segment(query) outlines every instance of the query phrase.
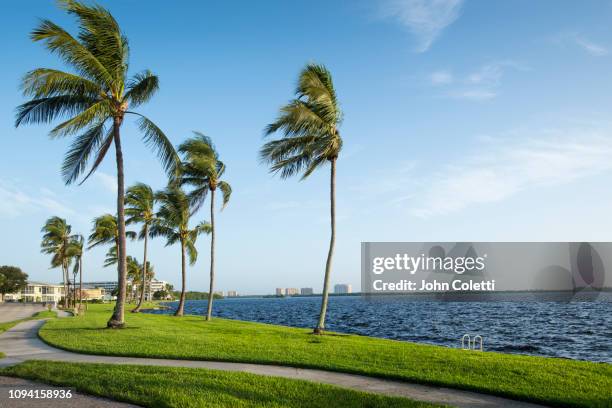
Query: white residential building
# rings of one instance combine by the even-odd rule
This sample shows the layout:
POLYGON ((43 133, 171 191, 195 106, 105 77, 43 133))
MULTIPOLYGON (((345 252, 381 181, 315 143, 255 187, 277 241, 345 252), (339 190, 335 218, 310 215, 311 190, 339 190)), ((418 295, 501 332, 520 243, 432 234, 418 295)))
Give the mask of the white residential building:
POLYGON ((64 287, 61 285, 50 284, 41 282, 28 281, 25 288, 15 293, 5 294, 4 299, 6 301, 14 301, 35 302, 50 302, 59 303, 64 294, 64 287))
POLYGON ((275 292, 276 296, 284 296, 285 294, 285 289, 283 288, 276 288, 275 292))

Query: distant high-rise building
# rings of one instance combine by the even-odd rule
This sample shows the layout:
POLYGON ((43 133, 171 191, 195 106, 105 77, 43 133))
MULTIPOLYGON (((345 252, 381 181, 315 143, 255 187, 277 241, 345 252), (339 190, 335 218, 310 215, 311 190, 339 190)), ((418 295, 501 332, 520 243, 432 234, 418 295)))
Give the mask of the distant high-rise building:
POLYGON ((285 294, 288 296, 298 295, 300 292, 298 288, 286 288, 285 290, 285 294))
POLYGON ((313 295, 313 292, 314 294, 313 288, 301 288, 301 295, 313 295))
POLYGON ((351 284, 336 284, 334 287, 334 293, 337 294, 345 294, 352 293, 352 288, 351 284))
POLYGON ((238 295, 237 291, 231 290, 230 289, 227 293, 227 297, 237 297, 238 295))
POLYGON ((276 292, 275 290, 276 296, 284 296, 285 294, 285 289, 283 288, 276 288, 276 292))

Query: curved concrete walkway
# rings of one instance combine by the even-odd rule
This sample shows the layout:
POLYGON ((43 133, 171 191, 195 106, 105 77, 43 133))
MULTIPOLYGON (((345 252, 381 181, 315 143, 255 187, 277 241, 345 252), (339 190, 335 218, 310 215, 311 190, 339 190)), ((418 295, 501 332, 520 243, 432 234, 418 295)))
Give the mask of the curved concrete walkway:
POLYGON ((517 408, 535 408, 543 406, 479 393, 432 386, 427 386, 392 380, 374 378, 365 376, 311 369, 305 369, 280 366, 222 362, 121 357, 88 355, 69 352, 52 347, 39 339, 37 334, 44 321, 40 320, 32 320, 17 325, 0 336, 0 350, 8 356, 0 361, 0 366, 7 366, 17 364, 27 360, 41 360, 87 363, 124 364, 200 368, 249 373, 318 382, 356 390, 406 398, 464 408, 492 408, 496 407, 517 408))
POLYGON ((23 303, 13 302, 6 302, 4 303, 0 303, 0 323, 9 322, 29 317, 35 314, 35 313, 47 310, 42 304, 23 303))

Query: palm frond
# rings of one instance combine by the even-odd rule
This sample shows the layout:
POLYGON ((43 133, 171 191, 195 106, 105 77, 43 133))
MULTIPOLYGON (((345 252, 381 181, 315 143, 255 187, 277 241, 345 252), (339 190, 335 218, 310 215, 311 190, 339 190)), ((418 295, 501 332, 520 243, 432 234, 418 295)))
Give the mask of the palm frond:
POLYGON ((107 100, 100 100, 78 114, 54 127, 49 134, 52 138, 65 136, 77 132, 86 127, 91 125, 92 122, 102 122, 112 117, 112 110, 111 106, 107 100))
POLYGON ((221 190, 223 198, 222 210, 226 207, 230 199, 230 198, 232 191, 231 187, 228 182, 222 181, 218 183, 218 188, 221 190))
POLYGON ((159 78, 148 70, 134 76, 127 84, 126 89, 127 91, 124 96, 124 100, 129 102, 132 107, 136 107, 150 100, 159 88, 159 78))
POLYGON ((145 116, 134 112, 126 112, 140 116, 136 121, 143 135, 143 141, 156 152, 157 155, 161 162, 164 169, 169 176, 172 176, 177 174, 180 167, 180 159, 172 144, 160 128, 145 116))
POLYGON ((32 41, 43 41, 46 47, 49 51, 58 55, 69 65, 73 66, 78 72, 90 79, 94 80, 98 83, 104 84, 107 89, 113 89, 114 80, 110 73, 104 66, 88 48, 59 26, 49 20, 42 20, 37 28, 32 31, 31 35, 32 41))
POLYGON ((103 138, 105 129, 103 121, 90 128, 72 143, 64 159, 62 167, 62 176, 66 184, 71 184, 85 171, 88 160, 92 152, 100 146, 103 138))
POLYGON ((77 115, 84 111, 97 102, 97 100, 87 96, 81 95, 59 95, 48 97, 33 99, 17 107, 15 126, 17 127, 23 124, 31 124, 48 123, 57 118, 77 115))
POLYGON ((90 170, 87 174, 81 181, 79 185, 83 184, 96 170, 99 166, 103 160, 113 142, 114 138, 113 130, 111 126, 104 140, 98 148, 95 159, 90 170))
POLYGON ((195 246, 195 242, 189 240, 185 242, 185 245, 187 252, 190 265, 194 265, 196 263, 198 255, 198 252, 195 246))
POLYGON ((105 91, 96 83, 88 79, 81 76, 54 69, 46 68, 39 68, 29 72, 22 78, 21 87, 24 95, 40 98, 69 94, 74 95, 84 95, 93 99, 99 98, 105 91))
POLYGON ((129 53, 129 49, 127 40, 122 34, 119 25, 110 12, 102 7, 97 5, 88 6, 83 3, 72 0, 61 0, 60 4, 67 12, 76 16, 79 21, 80 30, 78 38, 103 66, 110 75, 113 81, 114 89, 117 94, 122 90, 119 89, 125 78, 129 53))

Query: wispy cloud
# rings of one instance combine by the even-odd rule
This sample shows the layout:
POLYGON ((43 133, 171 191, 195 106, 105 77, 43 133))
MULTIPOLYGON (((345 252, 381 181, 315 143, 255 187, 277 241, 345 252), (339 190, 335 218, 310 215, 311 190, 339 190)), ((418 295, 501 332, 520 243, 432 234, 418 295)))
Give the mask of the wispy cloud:
POLYGON ((71 215, 76 212, 57 199, 55 194, 51 191, 45 188, 38 194, 31 193, 22 187, 18 187, 11 183, 0 180, 0 218, 14 218, 28 213, 34 211, 44 211, 54 215, 65 216, 71 215))
POLYGON ((590 41, 587 38, 579 37, 575 39, 576 44, 581 47, 591 55, 599 57, 607 55, 609 53, 608 49, 603 46, 590 41))
POLYGON ((612 170, 612 130, 572 129, 564 131, 544 132, 540 134, 528 131, 529 137, 514 132, 510 137, 485 139, 479 151, 470 156, 445 166, 438 172, 427 178, 419 189, 395 200, 402 205, 418 202, 418 205, 409 207, 410 214, 424 218, 456 212, 476 204, 483 204, 501 201, 523 191, 545 186, 561 185, 583 178, 612 170))
POLYGON ((585 36, 581 34, 574 32, 569 33, 564 33, 560 34, 553 39, 558 44, 562 46, 576 46, 592 56, 599 57, 605 56, 609 54, 609 49, 605 46, 592 41, 585 36))
POLYGON ((385 0, 382 4, 382 15, 387 18, 393 18, 409 30, 415 36, 417 43, 415 50, 418 52, 424 52, 428 50, 445 28, 453 23, 460 15, 463 0, 385 0))
POLYGON ((454 78, 452 73, 448 71, 444 70, 440 70, 438 71, 432 72, 430 75, 430 80, 433 85, 447 85, 453 83, 454 78))
POLYGON ((473 101, 483 101, 493 99, 498 95, 502 79, 508 69, 518 70, 523 71, 528 69, 525 65, 514 61, 498 61, 485 64, 456 80, 448 71, 435 71, 430 74, 430 80, 432 84, 437 86, 444 85, 452 85, 451 89, 448 89, 444 96, 456 99, 463 99, 473 101))
POLYGON ((463 90, 451 91, 446 95, 451 98, 467 100, 472 101, 484 101, 489 100, 494 98, 498 95, 497 91, 489 89, 465 89, 463 90))
POLYGON ((115 193, 116 195, 117 189, 117 180, 115 176, 110 175, 99 171, 95 173, 95 177, 102 186, 110 192, 115 193))

